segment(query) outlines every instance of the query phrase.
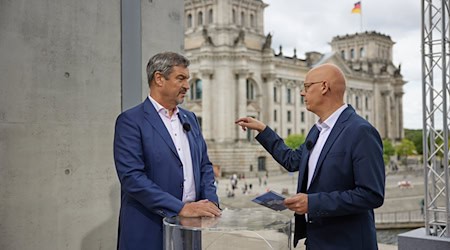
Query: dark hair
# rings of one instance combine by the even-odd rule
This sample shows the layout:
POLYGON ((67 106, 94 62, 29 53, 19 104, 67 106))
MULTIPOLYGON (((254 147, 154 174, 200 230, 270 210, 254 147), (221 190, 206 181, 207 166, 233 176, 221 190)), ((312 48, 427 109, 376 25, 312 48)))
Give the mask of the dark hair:
POLYGON ((154 77, 155 72, 158 71, 162 73, 166 80, 172 72, 173 66, 178 66, 189 67, 190 62, 187 58, 180 54, 173 52, 163 52, 155 55, 150 59, 147 65, 147 74, 149 87, 154 77))

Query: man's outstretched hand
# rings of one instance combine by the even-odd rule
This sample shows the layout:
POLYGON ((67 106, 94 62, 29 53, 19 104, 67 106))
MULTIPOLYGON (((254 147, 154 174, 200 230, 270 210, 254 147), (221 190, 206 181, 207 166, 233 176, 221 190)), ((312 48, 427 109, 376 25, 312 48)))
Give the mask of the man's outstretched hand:
POLYGON ((236 124, 242 127, 243 130, 246 131, 246 129, 251 129, 256 130, 259 132, 263 131, 266 127, 266 125, 260 121, 254 118, 250 117, 244 117, 236 120, 235 123, 236 124))

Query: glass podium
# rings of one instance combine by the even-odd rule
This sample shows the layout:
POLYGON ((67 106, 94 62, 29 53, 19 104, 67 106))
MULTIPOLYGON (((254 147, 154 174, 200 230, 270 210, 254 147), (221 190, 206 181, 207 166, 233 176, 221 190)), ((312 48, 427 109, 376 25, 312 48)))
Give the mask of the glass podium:
POLYGON ((207 217, 195 218, 172 217, 163 219, 164 235, 164 250, 204 250, 208 249, 221 250, 261 250, 268 249, 291 250, 291 218, 281 213, 273 211, 262 206, 262 208, 224 209, 221 216, 216 218, 209 218, 207 217))

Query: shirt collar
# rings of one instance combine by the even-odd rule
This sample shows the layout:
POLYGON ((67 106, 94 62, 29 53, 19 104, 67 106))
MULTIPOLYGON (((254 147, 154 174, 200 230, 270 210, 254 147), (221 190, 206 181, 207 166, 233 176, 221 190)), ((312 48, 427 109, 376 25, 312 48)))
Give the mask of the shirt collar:
POLYGON ((327 118, 324 122, 320 123, 320 121, 317 121, 316 124, 315 124, 319 131, 323 130, 321 129, 333 128, 338 119, 341 114, 348 106, 348 105, 344 103, 341 107, 336 110, 331 116, 327 118))
MULTIPOLYGON (((169 110, 165 108, 155 100, 149 95, 148 97, 154 107, 158 113, 163 115, 169 118, 169 110)), ((172 116, 174 116, 178 115, 179 110, 178 107, 179 106, 176 106, 172 116)))

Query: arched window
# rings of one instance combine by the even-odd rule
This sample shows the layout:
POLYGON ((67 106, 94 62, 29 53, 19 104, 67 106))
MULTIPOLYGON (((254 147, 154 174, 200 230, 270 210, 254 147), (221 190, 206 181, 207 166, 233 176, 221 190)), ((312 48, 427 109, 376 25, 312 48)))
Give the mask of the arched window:
POLYGON ((187 19, 187 27, 190 28, 192 27, 192 15, 190 14, 188 14, 187 19))
POLYGON ((236 12, 233 8, 232 13, 232 23, 234 23, 235 25, 236 21, 236 12))
POLYGON ((245 13, 243 12, 241 12, 241 21, 240 19, 241 23, 241 26, 245 26, 245 13))
POLYGON ((341 50, 341 56, 343 59, 347 59, 345 57, 345 50, 341 50))
POLYGON ((200 12, 198 12, 198 24, 199 26, 203 25, 203 14, 200 10, 200 12))
POLYGON ((273 101, 276 102, 277 102, 277 89, 275 86, 273 89, 273 101))
POLYGON ((248 79, 247 78, 246 83, 247 100, 254 100, 255 98, 255 91, 254 87, 255 88, 253 83, 248 79))
POLYGON ((209 10, 208 19, 208 24, 212 24, 213 22, 213 10, 211 9, 209 10))
POLYGON ((286 96, 287 94, 287 102, 288 104, 292 103, 292 97, 291 99, 292 94, 291 93, 291 89, 288 88, 287 91, 286 96))
POLYGON ((361 47, 359 52, 359 56, 360 58, 364 58, 365 56, 365 51, 363 47, 361 47))
POLYGON ((192 85, 190 90, 190 94, 191 100, 201 100, 202 98, 202 80, 200 79, 196 79, 192 85))
POLYGON ((350 58, 353 59, 354 59, 354 55, 355 57, 354 53, 354 49, 351 49, 350 52, 350 58))
POLYGON ((254 15, 252 14, 250 14, 250 23, 251 27, 255 27, 255 22, 254 15))

